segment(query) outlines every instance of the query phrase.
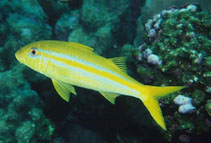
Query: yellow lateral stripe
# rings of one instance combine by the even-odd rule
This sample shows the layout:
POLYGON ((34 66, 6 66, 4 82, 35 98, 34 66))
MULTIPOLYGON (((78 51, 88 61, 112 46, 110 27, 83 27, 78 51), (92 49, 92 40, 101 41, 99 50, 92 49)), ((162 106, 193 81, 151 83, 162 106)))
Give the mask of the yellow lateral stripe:
POLYGON ((51 55, 46 55, 48 54, 44 55, 47 56, 52 59, 58 61, 65 63, 67 66, 68 64, 74 67, 82 69, 95 74, 99 75, 103 77, 105 77, 111 80, 115 81, 124 85, 126 85, 131 88, 133 89, 137 89, 138 87, 139 86, 135 86, 135 85, 125 81, 125 80, 122 79, 117 76, 114 75, 108 72, 103 71, 92 67, 90 66, 84 65, 86 64, 81 64, 81 63, 76 61, 64 59, 65 58, 58 57, 51 55))

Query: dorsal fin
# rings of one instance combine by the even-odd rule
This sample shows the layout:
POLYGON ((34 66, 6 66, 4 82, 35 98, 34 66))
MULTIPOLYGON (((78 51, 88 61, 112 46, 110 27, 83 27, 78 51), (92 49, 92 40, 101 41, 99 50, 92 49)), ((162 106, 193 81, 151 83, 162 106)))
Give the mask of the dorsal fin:
POLYGON ((120 68, 123 72, 127 72, 126 62, 126 58, 124 57, 116 57, 114 58, 109 58, 108 60, 112 61, 116 66, 120 68))
POLYGON ((67 42, 68 45, 74 48, 76 48, 87 51, 92 52, 94 51, 94 49, 85 45, 79 43, 73 42, 67 42))

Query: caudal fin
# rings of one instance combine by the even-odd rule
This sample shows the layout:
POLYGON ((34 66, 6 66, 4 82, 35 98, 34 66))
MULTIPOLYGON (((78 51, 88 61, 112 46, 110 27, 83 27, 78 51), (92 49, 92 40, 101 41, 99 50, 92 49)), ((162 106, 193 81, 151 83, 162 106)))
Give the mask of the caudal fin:
POLYGON ((184 88, 184 86, 174 86, 160 87, 154 86, 142 85, 140 90, 141 96, 140 94, 140 99, 141 99, 153 118, 162 129, 166 130, 166 128, 162 113, 161 109, 160 108, 159 103, 157 99, 159 97, 165 96, 166 95, 177 91, 184 88))

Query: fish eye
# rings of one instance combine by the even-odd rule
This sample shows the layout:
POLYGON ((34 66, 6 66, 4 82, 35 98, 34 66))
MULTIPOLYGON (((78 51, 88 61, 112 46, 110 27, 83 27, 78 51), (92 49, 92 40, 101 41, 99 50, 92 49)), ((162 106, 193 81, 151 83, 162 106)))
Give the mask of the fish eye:
POLYGON ((37 48, 34 48, 34 47, 30 49, 30 53, 32 56, 36 56, 38 52, 37 48))

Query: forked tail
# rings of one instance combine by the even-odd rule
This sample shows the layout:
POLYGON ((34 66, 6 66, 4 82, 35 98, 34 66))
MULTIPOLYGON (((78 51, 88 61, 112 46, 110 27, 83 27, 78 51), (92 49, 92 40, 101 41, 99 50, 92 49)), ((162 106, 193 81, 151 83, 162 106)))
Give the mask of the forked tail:
POLYGON ((141 92, 140 98, 150 113, 153 118, 162 129, 166 130, 166 128, 162 113, 161 109, 160 108, 159 103, 157 99, 159 97, 165 96, 166 95, 177 91, 184 88, 184 86, 175 86, 159 87, 155 86, 141 85, 140 90, 140 94, 141 92))

